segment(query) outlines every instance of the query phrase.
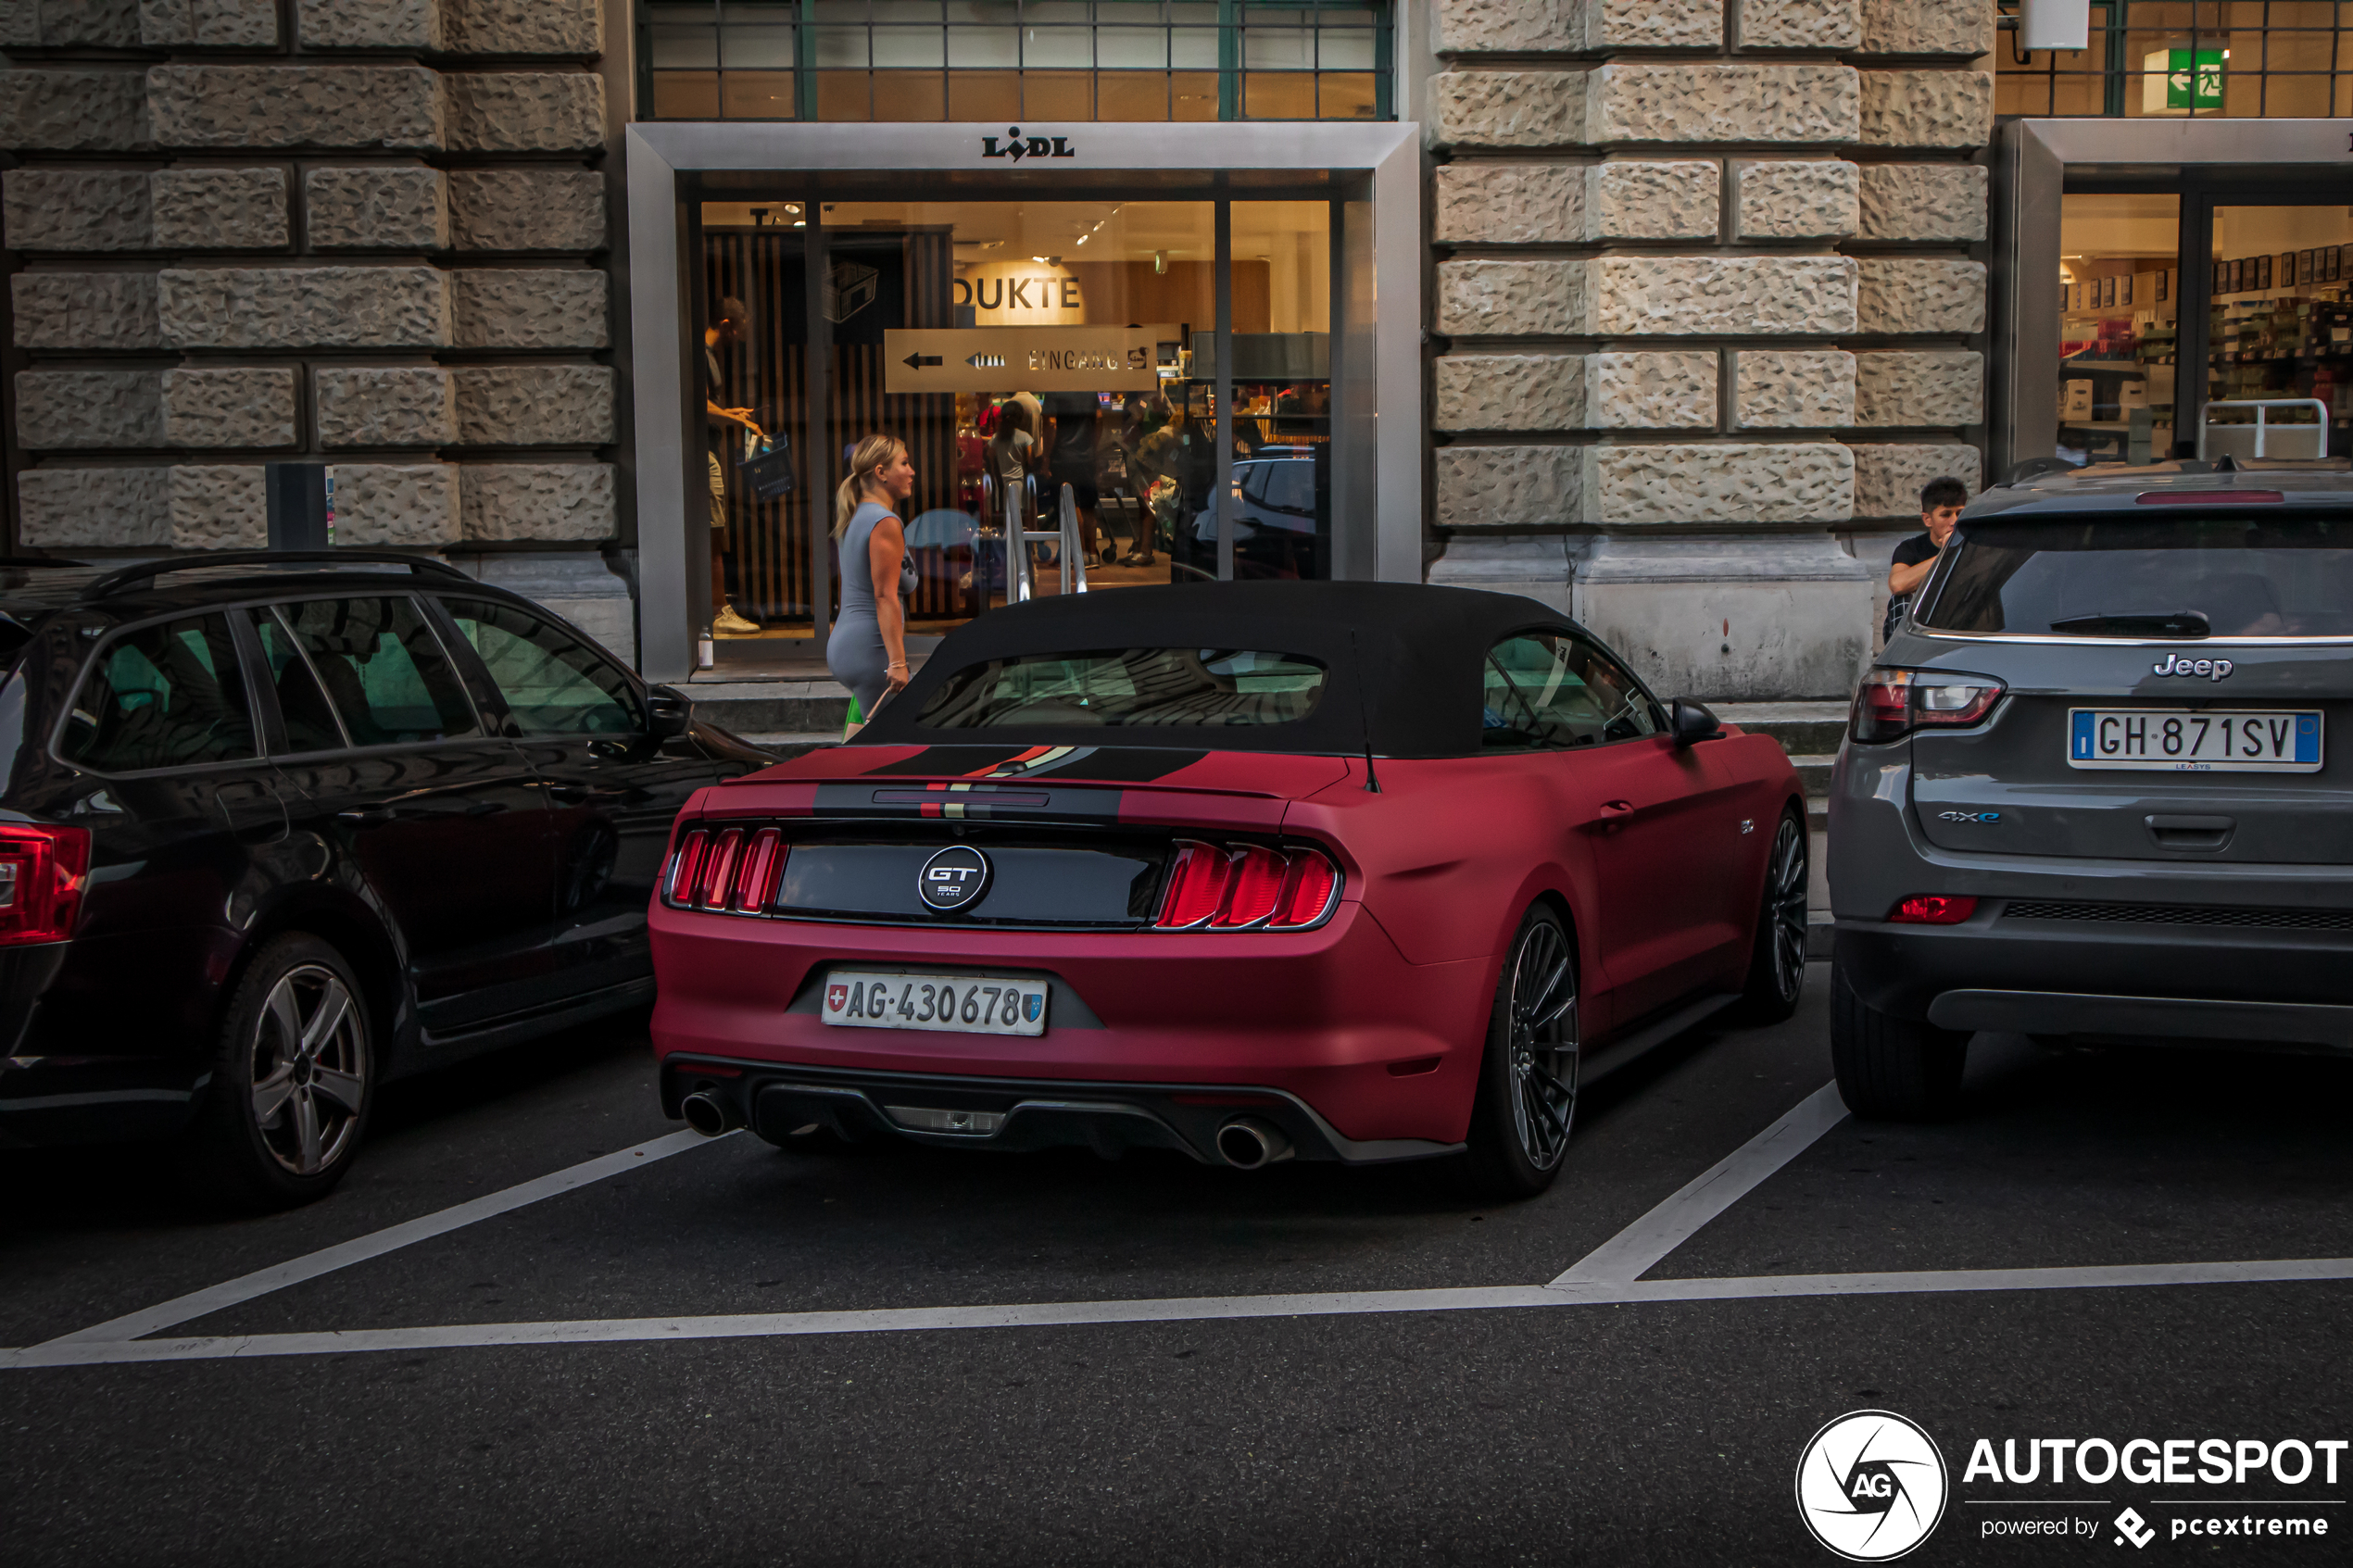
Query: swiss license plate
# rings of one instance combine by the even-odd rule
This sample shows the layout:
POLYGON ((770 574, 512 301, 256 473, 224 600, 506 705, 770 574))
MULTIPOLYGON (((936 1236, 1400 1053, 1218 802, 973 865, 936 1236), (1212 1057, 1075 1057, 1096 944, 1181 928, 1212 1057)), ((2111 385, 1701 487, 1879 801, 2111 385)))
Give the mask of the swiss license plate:
POLYGON ((932 973, 835 971, 826 977, 821 998, 821 1021, 829 1025, 1035 1036, 1044 1034, 1047 1024, 1049 984, 1041 980, 932 973))
POLYGON ((2313 772, 2322 768, 2322 714, 2309 709, 2271 711, 2071 709, 2068 759, 2070 768, 2162 771, 2219 771, 2269 772, 2313 772))

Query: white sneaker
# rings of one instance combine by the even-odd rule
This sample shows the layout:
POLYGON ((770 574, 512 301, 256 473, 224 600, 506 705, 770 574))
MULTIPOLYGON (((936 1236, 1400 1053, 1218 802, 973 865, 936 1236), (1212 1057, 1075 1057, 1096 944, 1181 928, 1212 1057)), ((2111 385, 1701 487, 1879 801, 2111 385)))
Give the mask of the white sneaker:
POLYGON ((731 605, 723 604, 713 617, 712 629, 717 633, 740 636, 759 633, 761 630, 761 626, 736 613, 731 605))

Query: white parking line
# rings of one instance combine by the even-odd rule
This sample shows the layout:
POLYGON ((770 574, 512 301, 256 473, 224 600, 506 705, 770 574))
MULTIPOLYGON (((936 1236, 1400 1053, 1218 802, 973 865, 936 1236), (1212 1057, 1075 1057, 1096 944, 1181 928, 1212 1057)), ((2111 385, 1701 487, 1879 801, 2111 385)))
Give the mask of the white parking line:
POLYGON ((1762 1132, 1551 1281, 1554 1286, 1637 1280, 1682 1243, 1798 1155, 1849 1115, 1833 1082, 1821 1087, 1762 1132))
POLYGON ((1303 1317, 1863 1295, 2069 1289, 2353 1280, 2353 1257, 2317 1260, 1611 1282, 1567 1286, 1383 1291, 449 1325, 412 1328, 107 1342, 62 1342, 0 1351, 0 1371, 69 1366, 514 1346, 539 1346, 1303 1317))
POLYGON ((680 1131, 412 1220, 50 1340, 42 1348, 129 1341, 232 1307, 275 1291, 585 1186, 711 1141, 691 1131, 680 1131))

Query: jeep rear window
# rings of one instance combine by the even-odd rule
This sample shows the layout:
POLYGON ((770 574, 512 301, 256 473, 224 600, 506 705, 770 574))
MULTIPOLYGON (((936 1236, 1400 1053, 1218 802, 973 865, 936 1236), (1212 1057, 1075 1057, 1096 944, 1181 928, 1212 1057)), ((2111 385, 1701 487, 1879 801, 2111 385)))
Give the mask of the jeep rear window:
POLYGON ((925 703, 917 722, 938 730, 1024 725, 1126 727, 1221 727, 1274 725, 1302 720, 1314 710, 1325 688, 1325 666, 1298 655, 1227 648, 1136 648, 1120 650, 1033 654, 985 661, 958 670, 925 703))
POLYGON ((2190 515, 2158 517, 2112 515, 2081 521, 1991 519, 1963 523, 1957 557, 1942 570, 1942 584, 1918 620, 1928 630, 1963 633, 2052 634, 2056 622, 2151 617, 2190 611, 2204 616, 2213 637, 2353 637, 2353 517, 2190 515))

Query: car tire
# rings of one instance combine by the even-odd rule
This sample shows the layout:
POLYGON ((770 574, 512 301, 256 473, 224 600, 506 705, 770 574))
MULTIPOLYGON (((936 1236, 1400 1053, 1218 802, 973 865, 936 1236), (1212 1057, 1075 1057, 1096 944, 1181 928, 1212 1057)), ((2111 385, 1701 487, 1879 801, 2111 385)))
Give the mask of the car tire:
POLYGON ((1895 1017, 1871 1008, 1855 991, 1841 970, 1833 964, 1831 1038, 1836 1083, 1848 1110, 1860 1118, 1894 1121, 1931 1121, 1947 1118, 1958 1109, 1969 1035, 1895 1017))
POLYGON ((1492 1198, 1522 1199, 1544 1192, 1558 1173, 1573 1127, 1580 1061, 1576 952, 1567 929, 1551 908, 1538 904, 1525 915, 1506 952, 1491 1012, 1462 1171, 1473 1194, 1492 1198))
POLYGON ((1803 993, 1806 962, 1809 847, 1807 830, 1803 814, 1793 808, 1782 815, 1770 847, 1749 968, 1736 1012, 1741 1022, 1769 1024, 1786 1021, 1795 1013, 1803 993))
POLYGON ((333 1189, 353 1164, 372 1107, 379 1070, 373 1028, 364 992, 348 963, 331 945, 308 934, 289 933, 271 939, 254 957, 230 997, 204 1101, 191 1134, 198 1172, 219 1194, 245 1207, 284 1208, 313 1201, 333 1189))

